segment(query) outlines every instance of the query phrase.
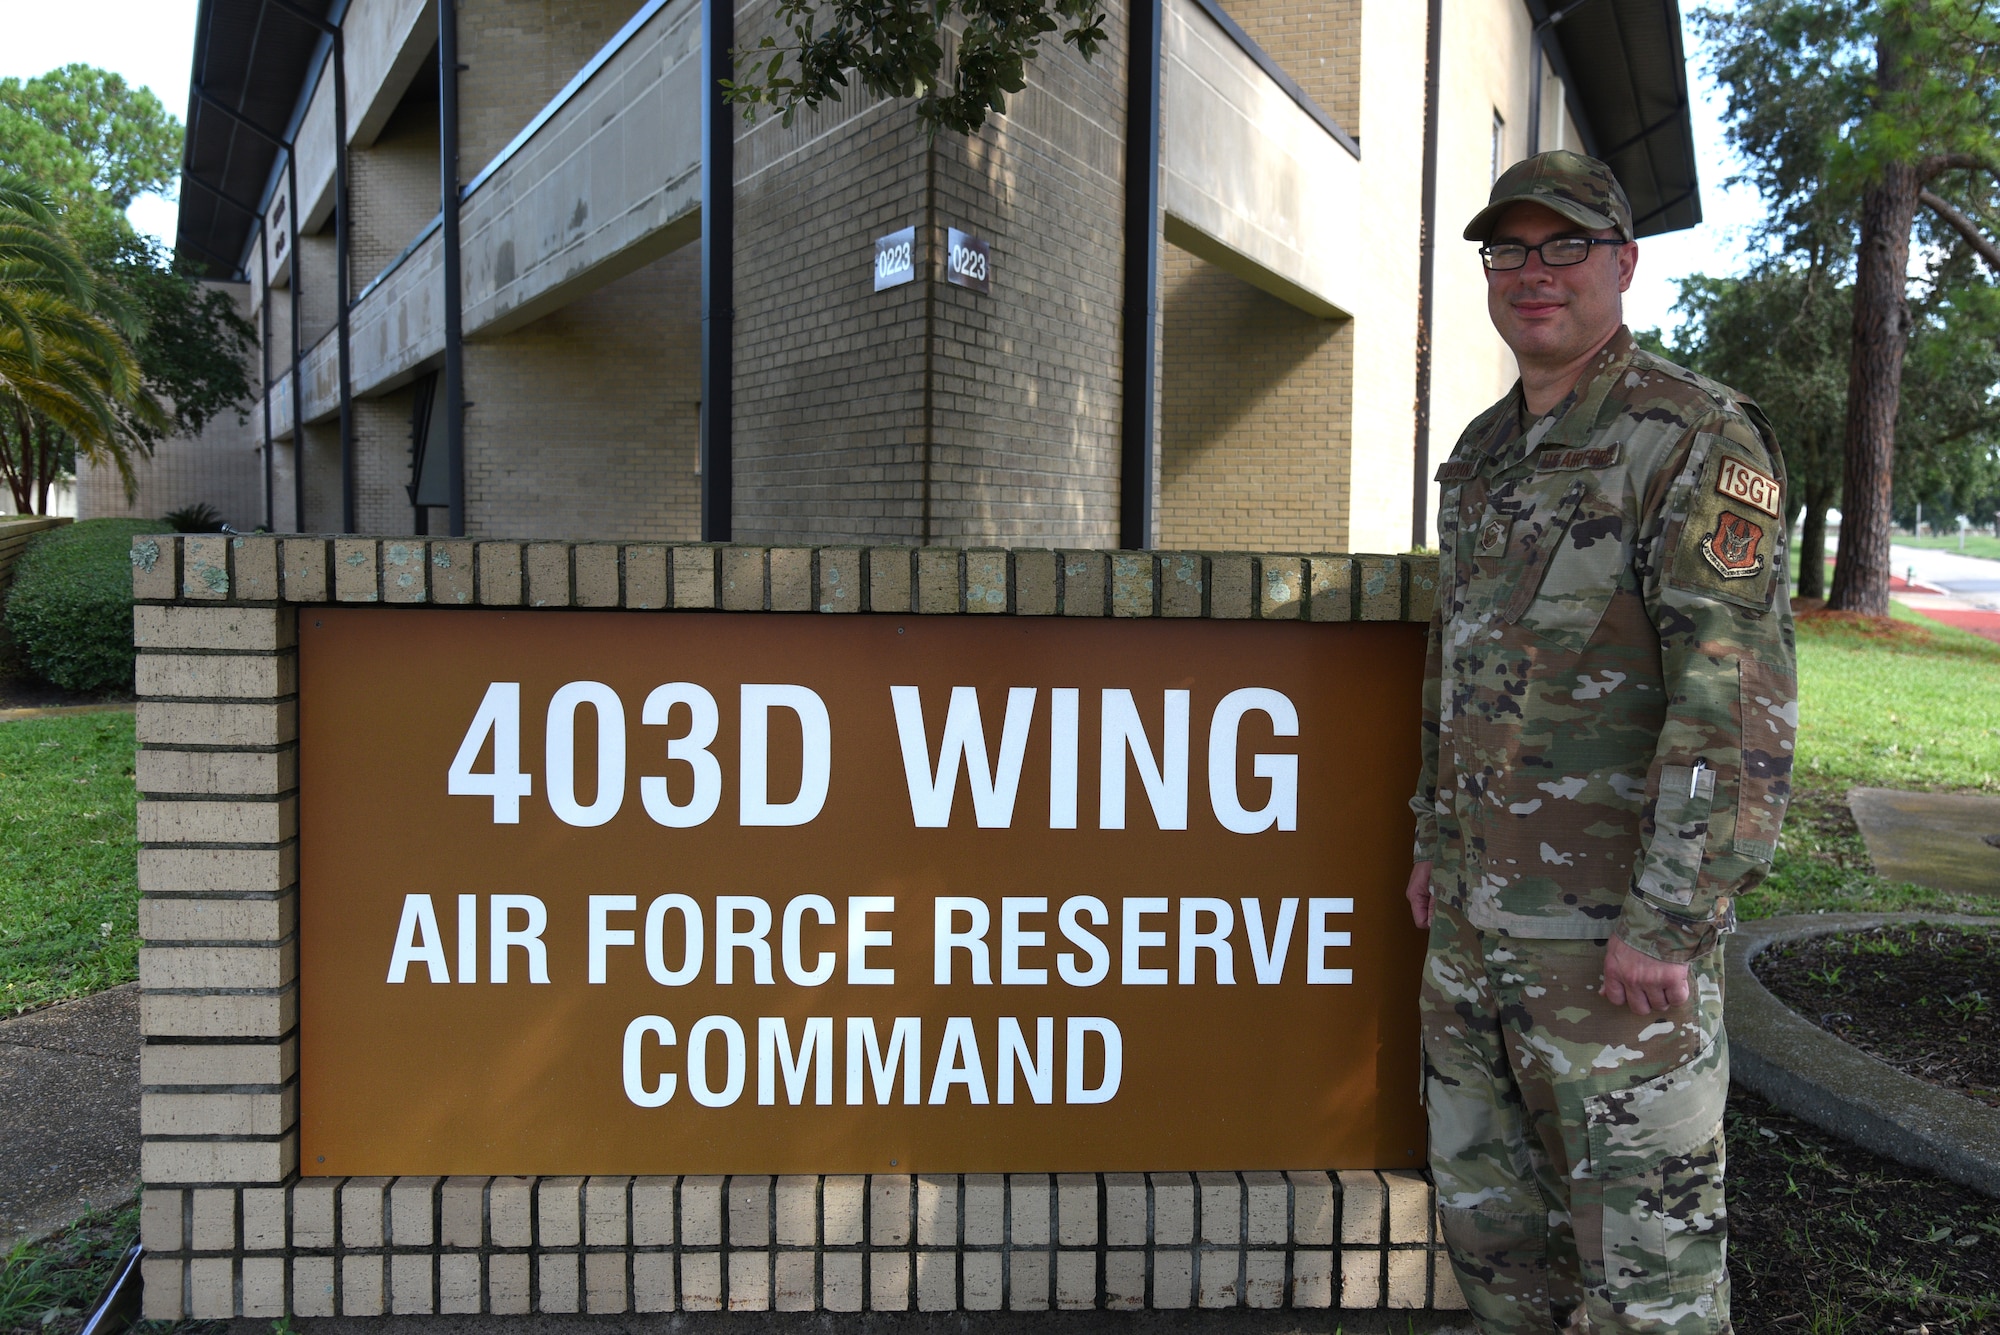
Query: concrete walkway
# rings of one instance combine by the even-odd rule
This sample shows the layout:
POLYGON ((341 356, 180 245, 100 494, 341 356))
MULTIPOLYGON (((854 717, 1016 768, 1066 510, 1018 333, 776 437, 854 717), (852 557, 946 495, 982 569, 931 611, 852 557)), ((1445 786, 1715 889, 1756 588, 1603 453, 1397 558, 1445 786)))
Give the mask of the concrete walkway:
POLYGON ((56 1230, 86 1212, 126 1201, 135 1195, 139 1173, 139 989, 137 983, 0 1022, 0 1254, 22 1240, 56 1230))
POLYGON ((1847 799, 1879 875, 1951 892, 2000 896, 2000 797, 1914 792, 1875 788, 1854 788, 1847 799))

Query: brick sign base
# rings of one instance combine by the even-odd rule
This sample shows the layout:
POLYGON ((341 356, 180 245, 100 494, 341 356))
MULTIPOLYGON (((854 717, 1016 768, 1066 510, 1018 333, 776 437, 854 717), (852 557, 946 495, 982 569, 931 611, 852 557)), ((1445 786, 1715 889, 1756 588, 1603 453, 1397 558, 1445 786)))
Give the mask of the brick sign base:
POLYGON ((1434 592, 1431 564, 1419 558, 923 548, 782 548, 166 535, 135 540, 142 1034, 145 1316, 155 1319, 399 1314, 1463 1307, 1437 1239, 1431 1188, 1419 1174, 1295 1172, 823 1177, 299 1178, 297 1126, 297 617, 309 607, 352 603, 689 611, 1163 617, 1304 621, 1428 621, 1434 592))

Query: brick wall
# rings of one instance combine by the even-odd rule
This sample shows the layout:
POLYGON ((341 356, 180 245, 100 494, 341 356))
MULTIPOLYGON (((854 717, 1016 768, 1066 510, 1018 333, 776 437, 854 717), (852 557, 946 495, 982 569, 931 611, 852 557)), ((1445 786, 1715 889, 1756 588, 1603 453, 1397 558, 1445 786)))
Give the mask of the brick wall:
MULTIPOLYGON (((734 481, 736 533, 749 540, 913 541, 923 533, 923 395, 926 283, 921 280, 879 293, 872 291, 873 239, 923 222, 924 136, 906 109, 853 94, 839 104, 800 114, 789 128, 768 116, 738 130, 735 259, 734 481)), ((738 9, 738 44, 749 45, 769 26, 767 6, 738 9)))
MULTIPOLYGON (((1088 65, 1056 41, 1045 42, 1028 87, 976 136, 927 139, 908 104, 871 104, 858 95, 785 128, 768 119, 738 133, 736 520, 740 536, 761 540, 859 539, 983 543, 1103 544, 1117 537, 1125 10, 1112 5, 1107 47, 1088 65), (944 230, 957 225, 992 245, 991 296, 943 283, 944 230), (907 225, 919 229, 918 281, 880 294, 872 291, 872 240, 907 225)), ((739 44, 750 45, 770 25, 767 5, 739 7, 739 44)))
MULTIPOLYGON (((468 526, 475 537, 502 533, 540 538, 581 538, 615 534, 658 542, 699 538, 699 250, 691 246, 639 269, 514 332, 467 345, 466 483, 468 526)), ((408 506, 396 530, 409 532, 408 506)))
POLYGON ((411 415, 414 393, 408 387, 382 395, 354 401, 356 521, 360 531, 382 533, 413 532, 415 513, 406 490, 411 480, 411 415))
POLYGON ((1431 1187, 1419 1174, 1350 1172, 1105 1174, 304 1179, 286 1187, 149 1188, 142 1212, 146 1316, 157 1319, 546 1313, 1126 1311, 1207 1309, 1464 1309, 1435 1228, 1431 1187))
POLYGON ((970 139, 939 136, 939 229, 953 222, 992 242, 994 275, 991 297, 939 284, 933 483, 934 541, 1110 545, 1118 533, 1122 345, 1125 74, 1128 33, 1125 5, 1109 5, 1108 40, 1093 62, 1085 63, 1058 40, 1046 39, 1027 88, 1010 98, 1008 112, 970 139))
MULTIPOLYGON (((736 535, 754 541, 878 541, 1095 546, 1118 538, 1126 7, 1112 5, 1107 46, 1088 64, 1055 39, 1046 42, 1026 88, 976 136, 926 138, 908 103, 873 103, 857 91, 785 128, 770 117, 738 128, 734 407, 736 535), (985 297, 941 281, 945 227, 972 230, 992 244, 995 290, 985 297), (917 226, 919 281, 879 294, 870 281, 873 238, 917 226)), ((698 532, 699 248, 692 246, 590 293, 525 328, 467 346, 467 513, 474 535, 688 539, 698 532)), ((1169 248, 1163 279, 1160 528, 1165 541, 1235 547, 1337 549, 1352 542, 1354 330, 1310 319, 1169 248)), ((462 172, 470 177, 519 130, 637 8, 637 0, 468 0, 462 9, 462 172)), ((415 86, 375 144, 354 154, 356 289, 397 254, 435 210, 435 107, 415 86)), ((1251 0, 1231 12, 1342 123, 1359 128, 1361 1, 1251 0)), ((409 533, 407 395, 397 392, 357 407, 355 481, 362 528, 409 533)), ((338 523, 337 453, 315 427, 304 446, 308 527, 338 523)), ((302 239, 307 344, 331 325, 330 233, 302 239)), ((738 9, 738 43, 748 46, 773 26, 771 0, 747 0, 738 9)))
POLYGON ((461 0, 458 10, 459 59, 466 67, 460 78, 460 177, 469 182, 568 82, 639 8, 642 0, 461 0))
POLYGON ((337 530, 341 525, 342 500, 339 420, 337 414, 317 423, 308 421, 304 428, 305 438, 302 467, 305 479, 303 527, 326 531, 337 530))
POLYGON ((373 144, 354 147, 350 153, 350 195, 354 220, 350 251, 350 264, 354 289, 357 293, 401 253, 440 209, 439 106, 434 57, 413 83, 373 144))
POLYGON ((1349 462, 1352 449, 1353 321, 1327 321, 1306 313, 1179 249, 1167 246, 1163 277, 1160 541, 1175 547, 1341 550, 1349 546, 1349 462))
MULTIPOLYGON (((298 291, 302 293, 300 320, 302 354, 335 329, 338 309, 334 260, 336 252, 333 226, 330 213, 323 230, 316 234, 302 234, 299 239, 298 268, 301 282, 298 291)), ((286 324, 277 327, 280 338, 284 339, 288 361, 290 327, 286 324)))
POLYGON ((1463 1307, 1438 1242, 1430 1185, 1417 1174, 1360 1172, 529 1178, 327 1178, 302 1176, 298 1156, 298 617, 329 603, 702 610, 1427 621, 1435 595, 1431 566, 1408 558, 925 548, 784 548, 167 535, 134 540, 139 816, 143 1236, 146 1316, 154 1319, 456 1313, 591 1312, 1463 1307))
POLYGON ((1302 89, 1351 134, 1361 134, 1362 0, 1232 0, 1225 7, 1230 16, 1296 80, 1302 89))

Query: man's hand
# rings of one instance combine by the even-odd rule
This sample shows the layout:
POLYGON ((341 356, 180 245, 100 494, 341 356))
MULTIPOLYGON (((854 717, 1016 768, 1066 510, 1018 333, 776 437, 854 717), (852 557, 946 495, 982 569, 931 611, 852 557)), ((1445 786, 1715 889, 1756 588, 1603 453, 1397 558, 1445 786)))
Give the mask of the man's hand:
POLYGON ((1628 1005, 1635 1014, 1642 1016, 1687 1004, 1690 994, 1688 967, 1684 964, 1659 961, 1637 950, 1614 935, 1607 943, 1601 993, 1614 1007, 1628 1005))
POLYGON ((1432 919, 1431 862, 1427 860, 1414 863, 1406 891, 1414 922, 1418 929, 1428 929, 1432 919))

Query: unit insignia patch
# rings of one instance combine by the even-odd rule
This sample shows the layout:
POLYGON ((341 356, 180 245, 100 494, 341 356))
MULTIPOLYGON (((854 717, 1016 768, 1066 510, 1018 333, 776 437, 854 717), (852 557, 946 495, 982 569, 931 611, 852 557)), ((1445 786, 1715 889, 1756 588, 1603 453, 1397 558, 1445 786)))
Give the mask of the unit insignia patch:
POLYGON ((1747 579, 1762 573, 1766 560, 1759 549, 1764 537, 1763 527, 1729 510, 1722 510, 1718 516, 1715 529, 1704 535, 1701 546, 1701 555, 1724 579, 1747 579))
POLYGON ((1733 457, 1724 456, 1716 477, 1716 492, 1773 517, 1780 516, 1780 486, 1774 478, 1733 457))
POLYGON ((1614 442, 1606 446, 1547 451, 1540 456, 1537 463, 1537 472, 1544 472, 1607 468, 1616 463, 1620 455, 1621 443, 1614 442))
POLYGON ((1698 479, 1684 495, 1685 516, 1673 531, 1674 550, 1666 572, 1666 584, 1685 592, 1716 599, 1759 612, 1783 594, 1786 565, 1782 489, 1770 464, 1748 443, 1706 432, 1695 442, 1696 457, 1706 454, 1698 479))

